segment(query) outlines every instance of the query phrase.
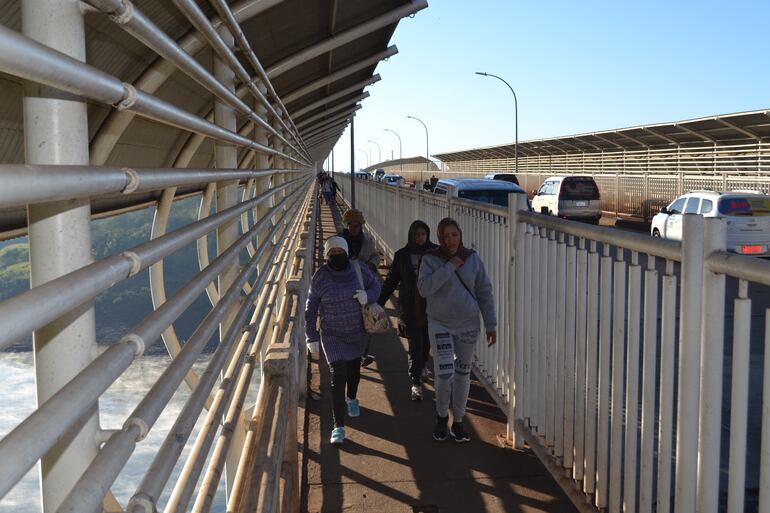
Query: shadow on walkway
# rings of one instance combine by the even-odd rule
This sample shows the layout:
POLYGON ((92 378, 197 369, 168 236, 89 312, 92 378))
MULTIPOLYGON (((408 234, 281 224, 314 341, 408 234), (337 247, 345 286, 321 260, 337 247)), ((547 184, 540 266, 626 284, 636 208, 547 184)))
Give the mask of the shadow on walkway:
MULTIPOLYGON (((301 510, 310 513, 345 512, 421 513, 532 512, 536 511, 563 512, 576 510, 532 452, 504 449, 500 441, 505 433, 506 418, 478 381, 472 381, 465 426, 472 438, 471 443, 459 444, 449 439, 443 442, 433 441, 432 434, 435 411, 432 383, 426 383, 424 401, 417 403, 410 401, 406 343, 393 333, 373 336, 370 352, 375 358, 375 363, 363 371, 359 392, 361 417, 346 420, 346 441, 339 448, 328 443, 332 424, 329 370, 322 356, 315 355, 311 362, 308 398, 306 408, 301 510)), ((337 232, 338 209, 322 206, 317 247, 321 247, 324 239, 337 232)), ((388 313, 395 317, 396 312, 391 308, 388 313)))

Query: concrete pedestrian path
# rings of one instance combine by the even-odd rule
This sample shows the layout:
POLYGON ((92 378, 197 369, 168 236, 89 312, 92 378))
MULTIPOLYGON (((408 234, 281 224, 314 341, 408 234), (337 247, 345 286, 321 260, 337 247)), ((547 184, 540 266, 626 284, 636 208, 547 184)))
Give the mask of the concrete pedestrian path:
MULTIPOLYGON (((346 420, 346 441, 339 447, 328 443, 332 425, 330 377, 323 355, 312 355, 309 389, 304 413, 301 509, 306 513, 361 512, 395 513, 558 512, 577 511, 536 457, 530 451, 514 451, 502 443, 506 427, 506 418, 478 381, 472 381, 465 426, 471 437, 470 443, 460 444, 449 439, 440 443, 432 439, 435 410, 432 382, 426 383, 423 402, 410 401, 406 343, 394 333, 373 336, 370 352, 375 358, 375 363, 363 370, 358 396, 361 406, 361 417, 346 420)), ((316 246, 321 249, 323 240, 338 231, 340 212, 336 206, 332 209, 324 205, 320 213, 316 246)), ((395 316, 396 312, 389 303, 388 314, 395 316)))

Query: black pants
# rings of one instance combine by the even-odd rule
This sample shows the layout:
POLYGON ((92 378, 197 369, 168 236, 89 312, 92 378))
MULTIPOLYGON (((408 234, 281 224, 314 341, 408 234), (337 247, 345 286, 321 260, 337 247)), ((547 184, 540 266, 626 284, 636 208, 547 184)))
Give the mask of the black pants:
POLYGON ((430 343, 428 334, 428 330, 427 325, 414 327, 408 330, 408 371, 412 384, 416 385, 421 383, 422 372, 427 362, 430 352, 430 343))
POLYGON ((333 409, 334 427, 343 427, 346 411, 346 402, 344 398, 355 399, 357 395, 357 390, 360 380, 360 357, 352 360, 334 362, 331 366, 332 396, 333 400, 333 409))

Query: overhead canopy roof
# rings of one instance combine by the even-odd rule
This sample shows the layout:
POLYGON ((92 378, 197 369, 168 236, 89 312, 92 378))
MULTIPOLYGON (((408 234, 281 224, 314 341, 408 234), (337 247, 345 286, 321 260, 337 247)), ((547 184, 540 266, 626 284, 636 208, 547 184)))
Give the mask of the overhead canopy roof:
MULTIPOLYGON (((366 85, 370 84, 378 61, 398 52, 389 43, 399 20, 428 6, 424 0, 227 0, 254 52, 267 72, 278 95, 284 102, 295 123, 313 117, 317 120, 300 129, 301 136, 317 129, 326 118, 324 111, 336 108, 335 115, 345 111, 347 103, 352 108, 366 85)), ((89 12, 85 15, 87 63, 145 91, 144 83, 137 83, 160 59, 155 53, 100 12, 89 12)), ((119 140, 110 146, 103 157, 97 156, 95 164, 116 164, 143 167, 168 167, 179 151, 180 140, 188 135, 185 131, 136 118, 119 135, 119 140)), ((187 19, 171 1, 133 0, 133 6, 210 70, 213 53, 187 19)), ((23 163, 23 158, 22 80, 0 72, 0 163, 23 163)), ((207 113, 213 106, 213 95, 176 69, 153 93, 193 113, 207 113)), ((105 106, 93 104, 89 109, 89 135, 93 145, 108 118, 115 112, 105 106)), ((21 0, 16 0, 0 10, 0 24, 21 33, 21 0)), ((344 129, 344 125, 324 134, 330 137, 308 149, 315 160, 322 160, 344 129)), ((204 144, 191 164, 203 168, 211 163, 212 144, 204 144)), ((198 0, 197 4, 210 19, 216 19, 215 12, 208 1, 198 0)), ((239 53, 239 60, 250 70, 246 58, 239 53)))
MULTIPOLYGON (((721 115, 675 122, 640 126, 597 132, 519 142, 518 149, 520 156, 559 155, 566 153, 656 149, 710 145, 728 145, 764 142, 770 142, 770 110, 755 111, 721 115)), ((432 155, 443 162, 514 158, 515 144, 507 144, 495 146, 432 155)))

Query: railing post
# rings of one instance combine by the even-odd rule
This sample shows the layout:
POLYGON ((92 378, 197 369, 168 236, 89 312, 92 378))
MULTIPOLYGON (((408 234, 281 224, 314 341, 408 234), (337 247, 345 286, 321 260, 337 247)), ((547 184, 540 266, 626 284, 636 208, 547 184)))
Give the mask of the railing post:
MULTIPOLYGON (((238 181, 217 184, 216 197, 216 207, 219 212, 238 204, 238 181)), ((240 237, 236 218, 230 222, 218 227, 216 232, 217 254, 221 255, 240 237)), ((215 140, 215 164, 217 168, 232 169, 237 168, 237 150, 235 146, 215 140)), ((237 132, 236 116, 233 108, 221 101, 214 101, 214 121, 217 125, 233 132, 237 132)), ((214 73, 217 79, 231 91, 235 92, 235 74, 223 60, 214 57, 214 73)), ((220 298, 224 296, 236 279, 239 272, 239 266, 237 261, 233 261, 218 277, 218 289, 220 298)), ((231 490, 240 455, 240 450, 230 450, 226 465, 226 487, 228 495, 231 490)), ((219 326, 220 342, 224 340, 238 308, 232 308, 225 316, 219 326)), ((234 433, 235 442, 234 447, 239 445, 245 435, 240 417, 234 433)), ((233 48, 233 37, 229 32, 221 31, 221 35, 229 47, 233 48)))
POLYGON ((700 339, 701 323, 701 301, 686 301, 687 296, 698 298, 702 294, 704 231, 704 221, 701 216, 694 214, 684 214, 683 219, 682 258, 681 271, 682 283, 681 287, 680 316, 678 393, 676 443, 675 508, 675 513, 689 513, 695 511, 696 502, 697 446, 699 398, 700 339))
POLYGON ((510 264, 511 268, 509 274, 509 322, 513 323, 508 332, 513 334, 512 340, 513 346, 511 353, 512 368, 507 371, 511 377, 510 382, 508 422, 507 427, 507 435, 512 441, 514 448, 524 448, 524 435, 515 430, 516 421, 524 418, 523 404, 524 398, 522 386, 524 382, 524 304, 527 299, 524 294, 525 266, 527 256, 524 253, 525 244, 524 239, 526 228, 518 223, 518 212, 522 204, 526 205, 526 201, 519 201, 521 195, 514 193, 509 193, 509 244, 513 243, 513 253, 510 264))
MULTIPOLYGON (((715 273, 704 267, 703 274, 703 285, 701 297, 701 345, 700 390, 698 446, 698 472, 696 509, 700 513, 716 513, 719 507, 720 442, 721 426, 725 299, 726 275, 715 273)), ((717 218, 704 219, 705 225, 705 238, 703 246, 704 266, 711 252, 724 249, 726 244, 726 228, 724 220, 717 218)))
MULTIPOLYGON (((87 108, 83 99, 31 82, 25 82, 24 97, 24 128, 26 163, 33 164, 88 165, 89 161, 87 108)), ((91 224, 89 199, 80 199, 36 204, 28 207, 30 278, 31 287, 38 286, 91 263, 91 224)), ((33 332, 37 406, 43 404, 92 361, 97 352, 95 341, 95 315, 92 301, 33 332)), ((80 476, 97 454, 98 408, 96 404, 84 419, 80 428, 69 433, 42 458, 40 465, 42 510, 46 513, 56 511, 80 476)), ((86 60, 84 21, 78 2, 66 0, 29 0, 21 3, 23 34, 80 61, 86 60)))

